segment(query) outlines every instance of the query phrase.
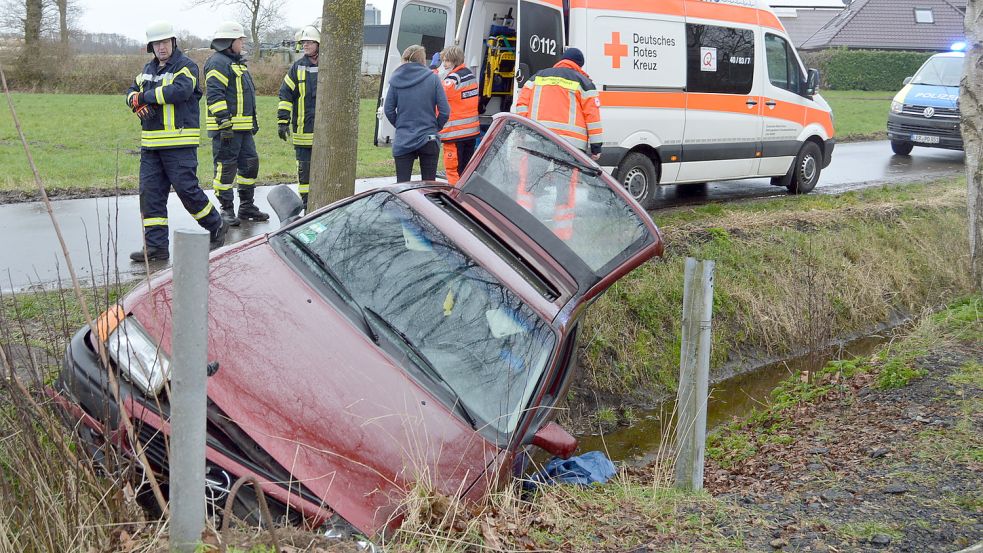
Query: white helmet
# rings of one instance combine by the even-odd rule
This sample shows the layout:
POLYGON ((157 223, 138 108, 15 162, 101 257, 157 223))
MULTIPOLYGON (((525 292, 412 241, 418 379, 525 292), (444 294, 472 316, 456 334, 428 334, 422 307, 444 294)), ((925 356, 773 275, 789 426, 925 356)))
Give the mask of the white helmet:
POLYGON ((311 41, 319 43, 321 36, 321 32, 314 25, 309 25, 304 27, 299 31, 297 35, 297 41, 311 41))
POLYGON ((230 47, 235 40, 241 38, 245 38, 245 34, 242 25, 234 21, 224 21, 219 24, 214 34, 214 37, 211 43, 211 48, 217 51, 222 51, 230 47))
POLYGON ((147 47, 147 53, 153 53, 152 43, 158 41, 170 38, 175 40, 177 36, 171 23, 164 20, 159 20, 151 23, 146 29, 147 47))

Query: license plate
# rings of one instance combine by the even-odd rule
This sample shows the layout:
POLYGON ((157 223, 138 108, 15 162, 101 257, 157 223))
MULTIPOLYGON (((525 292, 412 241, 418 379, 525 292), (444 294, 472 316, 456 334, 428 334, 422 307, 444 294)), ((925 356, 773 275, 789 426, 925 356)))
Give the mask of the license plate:
POLYGON ((911 138, 913 142, 927 143, 932 144, 937 144, 940 142, 940 138, 938 136, 924 135, 916 134, 912 134, 911 138))

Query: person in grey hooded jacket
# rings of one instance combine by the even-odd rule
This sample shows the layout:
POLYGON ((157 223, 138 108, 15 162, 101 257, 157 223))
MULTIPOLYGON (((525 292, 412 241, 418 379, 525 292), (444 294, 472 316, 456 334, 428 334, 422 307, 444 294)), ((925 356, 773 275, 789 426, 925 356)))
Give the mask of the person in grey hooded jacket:
POLYGON ((412 45, 404 51, 402 57, 403 63, 392 74, 384 106, 384 113, 395 129, 392 151, 396 166, 397 182, 410 181, 414 161, 419 157, 422 180, 435 180, 440 147, 438 132, 449 119, 450 109, 439 77, 426 66, 426 52, 422 46, 412 45))

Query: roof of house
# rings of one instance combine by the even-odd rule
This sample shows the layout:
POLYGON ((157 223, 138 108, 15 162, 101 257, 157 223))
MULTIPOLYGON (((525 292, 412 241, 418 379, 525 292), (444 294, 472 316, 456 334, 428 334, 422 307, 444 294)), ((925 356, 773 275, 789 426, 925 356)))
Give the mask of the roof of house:
POLYGON ((365 45, 383 45, 387 44, 389 36, 389 25, 365 25, 363 28, 363 41, 365 45))
POLYGON ((799 45, 799 49, 810 50, 832 47, 841 47, 865 49, 914 50, 932 51, 947 50, 951 44, 964 39, 964 16, 967 0, 854 0, 848 8, 842 11, 812 36, 799 45), (915 8, 931 10, 934 23, 915 23, 915 8))
POLYGON ((843 10, 827 9, 808 9, 798 8, 791 10, 776 10, 776 13, 793 43, 797 47, 810 38, 833 18, 843 10))

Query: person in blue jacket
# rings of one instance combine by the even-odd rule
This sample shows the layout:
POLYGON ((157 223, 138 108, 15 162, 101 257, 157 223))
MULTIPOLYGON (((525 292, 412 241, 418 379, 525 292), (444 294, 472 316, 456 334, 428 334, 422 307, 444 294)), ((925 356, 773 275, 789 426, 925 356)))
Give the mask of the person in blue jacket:
POLYGON ((141 119, 140 200, 145 247, 129 256, 135 262, 169 259, 169 239, 167 201, 172 186, 183 205, 199 224, 210 232, 210 247, 214 249, 224 244, 227 226, 200 186, 197 176, 197 151, 200 141, 199 104, 202 94, 198 81, 199 73, 197 65, 177 48, 175 30, 170 22, 156 21, 147 27, 147 53, 154 53, 154 59, 147 63, 127 91, 126 104, 141 119))
POLYGON ((402 63, 392 74, 384 106, 384 114, 395 129, 392 151, 396 166, 397 182, 410 181, 414 160, 419 159, 422 180, 435 180, 440 149, 439 132, 449 118, 450 109, 439 77, 427 67, 426 50, 421 45, 412 45, 403 52, 402 63))

